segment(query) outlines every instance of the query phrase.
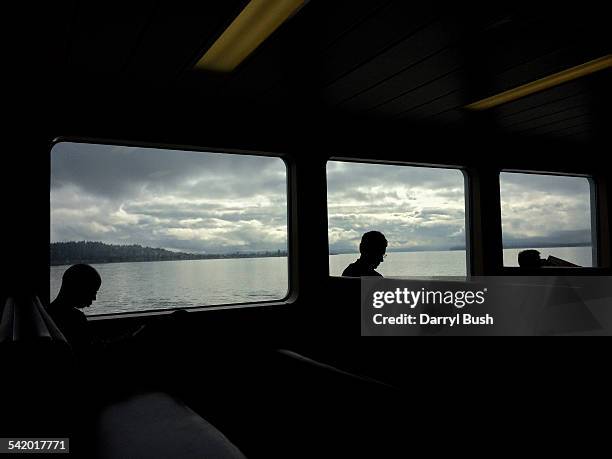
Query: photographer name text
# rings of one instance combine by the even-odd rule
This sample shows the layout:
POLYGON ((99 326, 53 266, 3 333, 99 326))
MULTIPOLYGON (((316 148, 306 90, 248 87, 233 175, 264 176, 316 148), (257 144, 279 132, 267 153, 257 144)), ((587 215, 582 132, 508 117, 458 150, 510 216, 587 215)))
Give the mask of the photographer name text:
POLYGON ((395 313, 387 315, 377 311, 372 316, 372 320, 375 325, 387 326, 402 325, 439 325, 451 327, 461 325, 494 325, 494 318, 491 314, 478 315, 467 313, 440 314, 438 310, 435 314, 433 311, 416 313, 415 308, 428 306, 433 307, 445 306, 457 309, 461 309, 470 305, 481 305, 485 303, 487 292, 486 288, 477 291, 465 290, 452 291, 430 290, 423 288, 415 290, 397 288, 393 290, 383 290, 373 292, 371 305, 376 310, 380 310, 385 306, 394 305, 395 313), (410 312, 398 313, 396 304, 404 308, 408 308, 410 312))
POLYGON ((453 316, 436 316, 425 313, 415 314, 409 314, 405 313, 393 316, 387 316, 379 313, 373 315, 373 322, 377 325, 444 325, 452 327, 458 325, 494 325, 494 318, 489 314, 482 316, 478 316, 467 313, 457 314, 453 316))

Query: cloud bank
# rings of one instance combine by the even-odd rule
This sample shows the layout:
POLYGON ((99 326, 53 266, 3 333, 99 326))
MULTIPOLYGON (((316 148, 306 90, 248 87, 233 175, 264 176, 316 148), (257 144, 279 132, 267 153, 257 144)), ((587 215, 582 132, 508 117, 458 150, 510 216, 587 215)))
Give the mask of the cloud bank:
MULTIPOLYGON (((276 158, 74 143, 61 143, 54 146, 51 156, 51 241, 89 240, 115 244, 135 244, 196 253, 223 253, 241 251, 287 250, 287 216, 286 169, 283 161, 276 158)), ((388 238, 390 250, 443 250, 465 246, 465 180, 461 171, 450 169, 351 163, 331 160, 328 164, 328 220, 330 252, 355 252, 362 233, 371 230, 381 230, 388 238)), ((586 243, 590 242, 590 187, 586 178, 501 173, 500 177, 504 242, 506 246, 586 243)))
POLYGON ((52 150, 51 187, 51 241, 88 240, 119 244, 136 244, 197 253, 223 253, 241 251, 286 250, 287 242, 286 166, 282 160, 275 158, 128 147, 121 147, 68 143, 59 143, 52 150))

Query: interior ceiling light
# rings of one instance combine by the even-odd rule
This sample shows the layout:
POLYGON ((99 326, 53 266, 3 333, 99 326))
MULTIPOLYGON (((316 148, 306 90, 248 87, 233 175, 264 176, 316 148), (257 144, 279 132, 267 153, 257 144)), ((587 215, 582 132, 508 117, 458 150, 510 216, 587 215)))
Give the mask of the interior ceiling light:
POLYGON ((499 94, 478 101, 465 106, 465 108, 472 110, 485 110, 526 96, 567 82, 607 68, 612 67, 612 55, 608 55, 537 80, 503 92, 499 94))
POLYGON ((284 22, 294 14, 305 4, 308 0, 251 0, 242 11, 208 50, 195 66, 196 69, 217 72, 231 72, 264 41, 284 22))

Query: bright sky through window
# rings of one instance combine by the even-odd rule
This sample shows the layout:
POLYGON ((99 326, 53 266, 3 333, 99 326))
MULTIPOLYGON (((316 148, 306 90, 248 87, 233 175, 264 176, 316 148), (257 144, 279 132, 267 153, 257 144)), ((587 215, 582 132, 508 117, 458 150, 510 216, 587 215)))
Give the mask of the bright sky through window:
MULTIPOLYGON (((401 275, 426 274, 447 274, 458 275, 465 274, 466 265, 465 248, 465 180, 461 170, 437 168, 335 161, 329 161, 327 168, 328 198, 328 235, 331 254, 357 253, 361 235, 371 229, 384 233, 389 243, 387 251, 389 257, 379 266, 385 275, 401 275), (445 262, 442 255, 425 255, 429 253, 454 251, 453 260, 445 262), (402 255, 400 262, 398 252, 412 253, 413 255, 402 255), (444 268, 451 263, 453 267, 450 271, 444 268), (428 268, 423 272, 424 264, 428 268)), ((330 259, 330 270, 333 275, 338 275, 338 268, 333 255, 330 259)))
POLYGON ((502 172, 500 176, 500 185, 502 216, 503 244, 505 249, 505 264, 509 266, 517 266, 516 256, 508 257, 509 249, 539 249, 543 257, 550 254, 583 266, 591 266, 592 223, 591 218, 591 186, 589 180, 584 177, 502 172))
POLYGON ((279 158, 76 143, 59 143, 52 150, 51 197, 51 242, 77 240, 92 240, 115 244, 137 244, 177 251, 201 253, 223 253, 239 251, 287 250, 286 169, 283 161, 279 158))
POLYGON ((97 302, 85 311, 89 314, 99 314, 281 300, 288 292, 287 242, 288 238, 286 166, 281 158, 135 147, 63 142, 55 145, 51 153, 50 296, 54 299, 68 264, 85 263, 93 265, 103 278, 97 302))

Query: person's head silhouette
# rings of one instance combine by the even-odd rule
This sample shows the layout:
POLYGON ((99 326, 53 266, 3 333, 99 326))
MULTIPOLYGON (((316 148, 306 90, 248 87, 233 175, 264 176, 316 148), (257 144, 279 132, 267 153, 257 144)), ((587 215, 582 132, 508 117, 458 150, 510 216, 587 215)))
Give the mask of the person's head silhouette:
POLYGON ((540 257, 540 252, 536 250, 530 249, 521 251, 518 255, 518 263, 521 268, 539 268, 543 266, 544 262, 540 257))
POLYGON ((359 248, 362 260, 366 262, 371 268, 376 268, 384 259, 386 250, 388 243, 384 235, 378 231, 370 231, 363 234, 359 248))
POLYGON ((101 285, 101 278, 97 271, 91 266, 84 264, 77 264, 70 267, 64 272, 60 289, 57 299, 64 304, 81 309, 90 306, 95 299, 96 301, 96 295, 101 285))

